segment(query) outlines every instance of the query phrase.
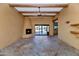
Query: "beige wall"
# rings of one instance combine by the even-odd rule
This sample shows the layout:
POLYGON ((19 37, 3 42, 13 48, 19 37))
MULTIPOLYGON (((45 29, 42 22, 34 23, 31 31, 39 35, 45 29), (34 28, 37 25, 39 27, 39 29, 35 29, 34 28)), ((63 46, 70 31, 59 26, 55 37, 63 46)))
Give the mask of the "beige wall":
POLYGON ((13 8, 8 6, 10 5, 7 4, 0 4, 0 48, 2 48, 9 45, 10 44, 14 42, 18 39, 20 39, 22 36, 23 23, 23 19, 22 15, 21 15, 13 8))
POLYGON ((24 24, 24 30, 23 35, 24 33, 23 37, 26 38, 33 36, 34 36, 35 31, 34 33, 35 30, 34 25, 37 24, 49 24, 50 28, 50 30, 49 35, 52 36, 53 34, 53 22, 52 24, 53 17, 25 17, 24 24), (25 33, 25 29, 28 28, 32 28, 32 34, 30 35, 26 35, 25 33))
MULTIPOLYGON (((73 30, 74 31, 79 31, 79 27, 75 27, 70 25, 73 23, 78 23, 79 25, 79 4, 69 4, 69 6, 62 11, 59 15, 58 20, 59 18, 59 23, 58 36, 60 39, 72 46, 78 49, 79 49, 79 38, 78 39, 76 34, 74 34, 71 33, 69 32, 73 30), (66 21, 70 21, 69 25, 68 23, 67 25, 66 21)), ((79 36, 79 34, 77 35, 79 36)))

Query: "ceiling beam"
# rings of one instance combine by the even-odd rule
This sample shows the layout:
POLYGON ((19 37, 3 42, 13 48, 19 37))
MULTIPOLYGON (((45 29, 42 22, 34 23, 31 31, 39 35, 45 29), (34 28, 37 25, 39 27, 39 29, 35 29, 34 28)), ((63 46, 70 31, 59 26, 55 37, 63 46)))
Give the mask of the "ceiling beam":
POLYGON ((39 16, 37 15, 46 16, 56 16, 56 13, 20 13, 24 16, 39 16))
POLYGON ((46 7, 44 8, 49 7, 67 7, 69 5, 67 4, 8 4, 12 7, 44 7, 42 8, 46 7))
POLYGON ((37 17, 35 16, 44 17, 55 17, 57 15, 40 15, 42 16, 36 15, 22 15, 25 17, 30 17, 28 16, 33 17, 31 16, 35 17, 33 16, 37 17))
POLYGON ((56 11, 54 12, 33 12, 21 11, 17 11, 20 13, 57 13, 55 14, 60 13, 56 11))

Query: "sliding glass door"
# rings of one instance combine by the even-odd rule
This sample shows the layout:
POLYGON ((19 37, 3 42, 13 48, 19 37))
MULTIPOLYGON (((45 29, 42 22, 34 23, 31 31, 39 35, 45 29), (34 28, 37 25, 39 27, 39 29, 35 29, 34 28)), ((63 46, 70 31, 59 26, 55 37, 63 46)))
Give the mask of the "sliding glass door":
POLYGON ((35 35, 48 35, 49 33, 49 25, 35 25, 35 35))

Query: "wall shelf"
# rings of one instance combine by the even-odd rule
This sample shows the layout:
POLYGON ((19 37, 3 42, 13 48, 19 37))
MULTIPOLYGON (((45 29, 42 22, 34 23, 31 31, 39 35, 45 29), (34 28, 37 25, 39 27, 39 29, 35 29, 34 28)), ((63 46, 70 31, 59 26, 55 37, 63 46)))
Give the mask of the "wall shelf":
POLYGON ((71 24, 71 26, 79 26, 79 23, 75 24, 71 24))
POLYGON ((79 34, 79 31, 69 31, 73 34, 79 34))

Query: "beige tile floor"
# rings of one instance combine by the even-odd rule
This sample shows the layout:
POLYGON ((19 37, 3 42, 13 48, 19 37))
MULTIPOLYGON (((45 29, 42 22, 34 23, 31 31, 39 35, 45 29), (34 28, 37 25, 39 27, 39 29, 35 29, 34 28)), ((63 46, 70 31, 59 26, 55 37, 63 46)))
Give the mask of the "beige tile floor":
POLYGON ((0 55, 3 56, 78 56, 79 54, 79 50, 77 50, 74 48, 73 48, 70 46, 66 44, 59 40, 57 36, 52 37, 42 36, 35 36, 34 38, 28 39, 21 39, 16 42, 5 48, 0 50, 0 55))

